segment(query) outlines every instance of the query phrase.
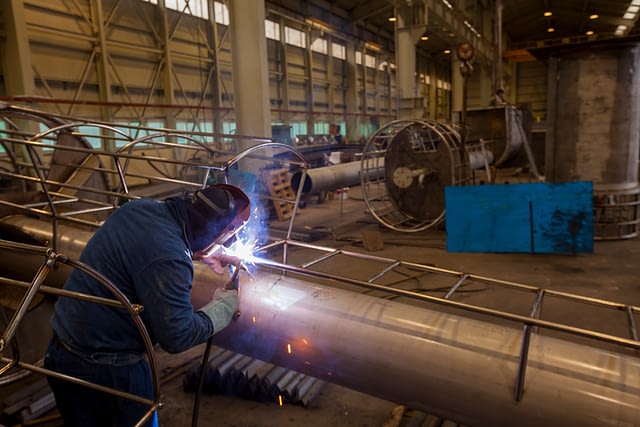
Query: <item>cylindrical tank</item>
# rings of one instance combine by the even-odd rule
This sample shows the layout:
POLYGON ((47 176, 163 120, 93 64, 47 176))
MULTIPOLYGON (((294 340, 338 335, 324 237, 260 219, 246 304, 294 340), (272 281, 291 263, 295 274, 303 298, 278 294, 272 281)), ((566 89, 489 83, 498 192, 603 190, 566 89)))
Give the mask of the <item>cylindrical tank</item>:
POLYGON ((549 71, 550 82, 555 82, 549 88, 549 109, 550 133, 547 139, 545 176, 552 182, 583 181, 592 181, 594 185, 595 239, 623 238, 637 236, 638 216, 638 175, 640 132, 640 46, 636 43, 590 45, 587 49, 562 50, 551 55, 549 71))

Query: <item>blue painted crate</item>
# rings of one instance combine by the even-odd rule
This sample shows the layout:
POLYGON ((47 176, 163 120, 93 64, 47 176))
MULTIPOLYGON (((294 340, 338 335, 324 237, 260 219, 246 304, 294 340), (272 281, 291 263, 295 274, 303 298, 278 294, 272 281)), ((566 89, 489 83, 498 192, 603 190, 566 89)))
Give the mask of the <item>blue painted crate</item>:
POLYGON ((506 184, 446 187, 445 196, 447 243, 447 250, 451 252, 515 252, 538 253, 570 253, 593 252, 593 186, 591 182, 506 184))

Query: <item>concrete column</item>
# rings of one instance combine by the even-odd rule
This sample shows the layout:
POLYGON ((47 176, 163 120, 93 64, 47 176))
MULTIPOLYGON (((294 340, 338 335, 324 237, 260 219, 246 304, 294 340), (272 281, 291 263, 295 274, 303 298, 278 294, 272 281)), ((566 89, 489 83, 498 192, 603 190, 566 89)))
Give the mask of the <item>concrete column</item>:
MULTIPOLYGON (((159 5, 161 26, 160 30, 163 43, 163 52, 164 62, 163 79, 164 101, 166 104, 173 105, 175 104, 173 77, 173 63, 171 51, 170 27, 168 22, 167 9, 165 6, 165 0, 159 2, 159 5)), ((176 121, 175 116, 169 109, 164 115, 167 128, 176 129, 176 121)), ((206 84, 204 89, 202 90, 206 90, 206 84)))
POLYGON ((416 48, 410 27, 406 26, 405 22, 409 18, 402 13, 397 13, 396 44, 396 59, 397 95, 399 99, 416 97, 418 93, 415 74, 416 70, 416 48))
POLYGON ((550 125, 546 148, 545 176, 553 182, 578 181, 592 181, 594 206, 594 238, 604 240, 637 237, 640 224, 640 188, 638 181, 640 134, 640 43, 610 43, 590 46, 578 51, 574 50, 554 54, 549 63, 548 121, 550 125))
POLYGON ((429 74, 430 78, 429 91, 429 113, 428 118, 435 120, 437 119, 438 103, 438 97, 437 84, 438 76, 435 64, 432 60, 429 63, 429 74))
MULTIPOLYGON (((262 137, 271 137, 271 119, 269 93, 268 64, 265 31, 265 7, 264 2, 252 0, 235 0, 227 3, 229 9, 234 93, 233 94, 238 135, 244 135, 262 137)), ((238 150, 242 150, 257 144, 255 140, 240 138, 238 150)), ((243 165, 243 169, 249 166, 243 165)))
POLYGON ((416 71, 416 43, 418 42, 426 27, 423 25, 414 25, 413 22, 419 18, 413 7, 402 7, 396 9, 396 29, 395 33, 396 47, 396 81, 398 103, 397 114, 399 119, 413 119, 422 117, 423 113, 423 108, 416 71))
POLYGON ((5 29, 4 34, 5 38, 4 49, 0 54, 0 64, 2 67, 6 95, 35 95, 35 88, 30 49, 27 28, 24 13, 24 0, 5 0, 0 3, 0 9, 4 18, 5 29))
POLYGON ((346 83, 346 88, 345 101, 347 114, 346 119, 346 134, 349 140, 357 142, 361 137, 359 126, 361 117, 357 115, 359 106, 358 99, 357 76, 356 64, 355 59, 356 47, 354 41, 348 41, 346 45, 345 77, 346 83))
POLYGON ((451 119, 453 123, 458 122, 458 113, 462 110, 463 104, 464 80, 460 71, 462 63, 457 57, 453 56, 451 62, 452 66, 451 91, 452 101, 451 112, 452 116, 451 119))
POLYGON ((557 182, 580 180, 590 180, 597 184, 637 183, 640 134, 640 46, 609 46, 578 51, 569 51, 564 55, 553 58, 554 70, 549 80, 553 97, 549 95, 548 110, 555 128, 549 130, 554 135, 546 149, 553 157, 552 162, 546 165, 545 175, 557 182))
POLYGON ((212 101, 214 109, 216 109, 213 115, 213 131, 216 133, 223 133, 223 123, 222 118, 223 114, 221 109, 223 106, 221 85, 222 87, 222 75, 220 71, 219 52, 219 36, 217 28, 217 24, 215 18, 215 7, 214 2, 208 2, 209 18, 209 31, 211 35, 210 42, 211 47, 213 50, 213 54, 211 58, 213 62, 213 67, 214 71, 211 75, 209 83, 211 86, 212 101))

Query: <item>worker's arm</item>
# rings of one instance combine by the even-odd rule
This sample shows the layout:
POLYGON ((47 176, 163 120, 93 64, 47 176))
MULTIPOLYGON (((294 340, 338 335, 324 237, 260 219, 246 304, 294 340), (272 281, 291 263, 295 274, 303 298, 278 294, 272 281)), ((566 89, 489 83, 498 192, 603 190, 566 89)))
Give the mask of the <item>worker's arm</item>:
POLYGON ((210 318, 203 311, 195 311, 190 301, 190 294, 194 272, 192 263, 182 260, 164 260, 151 263, 139 272, 135 279, 136 287, 136 292, 144 309, 142 317, 154 338, 162 348, 171 353, 176 353, 184 351, 207 340, 214 332, 214 326, 210 318))

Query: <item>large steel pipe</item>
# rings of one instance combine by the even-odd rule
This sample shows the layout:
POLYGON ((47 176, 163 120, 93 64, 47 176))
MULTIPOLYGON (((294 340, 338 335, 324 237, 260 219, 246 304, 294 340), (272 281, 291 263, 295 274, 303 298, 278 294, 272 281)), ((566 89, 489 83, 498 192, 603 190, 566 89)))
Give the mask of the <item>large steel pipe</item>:
POLYGON ((640 359, 584 345, 535 334, 531 338, 523 397, 518 403, 514 398, 514 387, 517 374, 523 329, 501 326, 424 308, 316 285, 292 278, 262 272, 254 279, 244 278, 240 287, 241 316, 232 325, 214 337, 217 345, 354 389, 471 426, 604 426, 638 425, 640 418, 640 359))
MULTIPOLYGON (((302 189, 303 193, 317 193, 325 191, 331 191, 345 187, 360 185, 363 171, 361 170, 362 166, 360 161, 355 161, 328 166, 310 169, 306 172, 306 176, 302 189)), ((384 159, 381 159, 380 163, 376 168, 372 168, 366 171, 368 180, 374 180, 384 175, 384 159)), ((292 175, 291 184, 294 190, 297 191, 303 176, 303 172, 297 172, 292 175)))
MULTIPOLYGON (((619 352, 536 334, 531 336, 522 398, 517 402, 514 397, 523 333, 521 328, 489 323, 433 309, 342 290, 260 270, 255 277, 240 275, 240 317, 214 337, 216 345, 338 384, 471 426, 635 426, 640 418, 640 357, 627 351, 619 352)), ((197 270, 194 289, 209 289, 216 276, 206 268, 197 270)), ((79 231, 65 248, 75 255, 82 249, 84 243, 79 231)), ((19 220, 12 221, 35 232, 39 222, 28 218, 19 220)))

